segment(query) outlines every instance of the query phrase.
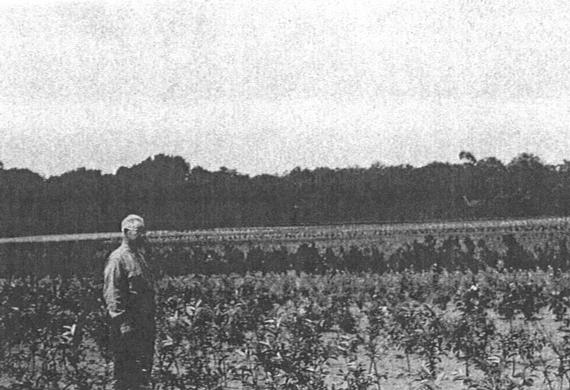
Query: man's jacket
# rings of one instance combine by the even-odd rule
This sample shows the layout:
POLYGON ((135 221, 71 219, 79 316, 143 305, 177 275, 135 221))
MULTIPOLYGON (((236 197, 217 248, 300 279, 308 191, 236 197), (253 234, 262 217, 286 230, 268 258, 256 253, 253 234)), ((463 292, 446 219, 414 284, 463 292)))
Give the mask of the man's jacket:
POLYGON ((154 283, 154 278, 142 252, 131 249, 124 241, 116 250, 111 253, 107 261, 104 272, 104 289, 103 293, 107 308, 112 324, 119 328, 128 327, 135 329, 154 327, 155 296, 154 283))

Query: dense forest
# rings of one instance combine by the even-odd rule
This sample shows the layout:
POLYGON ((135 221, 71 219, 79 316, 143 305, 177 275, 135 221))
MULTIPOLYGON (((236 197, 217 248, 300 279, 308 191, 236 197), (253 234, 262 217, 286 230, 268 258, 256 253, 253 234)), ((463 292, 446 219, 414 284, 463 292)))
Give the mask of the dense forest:
POLYGON ((180 156, 157 155, 131 167, 121 167, 113 174, 103 174, 97 170, 79 169, 47 178, 26 169, 5 169, 0 162, 0 237, 38 234, 117 231, 121 218, 132 211, 145 216, 152 230, 173 229, 180 230, 217 227, 317 224, 359 222, 415 221, 456 219, 522 217, 556 215, 570 215, 570 160, 558 165, 548 165, 536 156, 525 152, 506 164, 493 157, 477 160, 470 152, 460 152, 458 164, 434 162, 421 167, 407 165, 387 166, 377 163, 369 167, 294 169, 285 174, 249 176, 224 167, 211 172, 198 166, 193 167, 180 156))

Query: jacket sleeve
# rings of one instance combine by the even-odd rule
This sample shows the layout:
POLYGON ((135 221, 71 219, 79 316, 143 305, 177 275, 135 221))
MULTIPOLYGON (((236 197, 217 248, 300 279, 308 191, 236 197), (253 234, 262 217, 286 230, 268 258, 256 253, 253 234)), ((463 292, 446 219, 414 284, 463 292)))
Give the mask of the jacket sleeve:
POLYGON ((113 321, 117 323, 122 324, 127 322, 126 307, 129 292, 128 287, 125 282, 126 278, 124 271, 120 265, 119 259, 111 258, 108 261, 104 271, 104 289, 103 293, 108 313, 113 321))

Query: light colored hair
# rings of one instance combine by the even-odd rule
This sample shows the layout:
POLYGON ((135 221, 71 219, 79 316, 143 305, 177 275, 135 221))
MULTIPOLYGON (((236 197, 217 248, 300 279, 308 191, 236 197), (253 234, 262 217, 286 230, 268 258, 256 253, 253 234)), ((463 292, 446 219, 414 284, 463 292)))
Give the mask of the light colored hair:
POLYGON ((124 231, 126 229, 132 230, 130 229, 144 228, 145 226, 144 219, 138 215, 132 214, 124 218, 121 224, 121 231, 124 231))

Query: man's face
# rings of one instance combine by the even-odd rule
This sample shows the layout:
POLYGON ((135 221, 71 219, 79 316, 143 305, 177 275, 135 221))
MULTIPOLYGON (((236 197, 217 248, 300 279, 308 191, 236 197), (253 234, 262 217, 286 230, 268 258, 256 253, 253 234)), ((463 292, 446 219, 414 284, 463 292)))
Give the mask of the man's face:
POLYGON ((125 229, 125 236, 128 242, 136 246, 140 246, 144 245, 146 238, 146 230, 142 227, 138 227, 136 228, 129 228, 125 229))

